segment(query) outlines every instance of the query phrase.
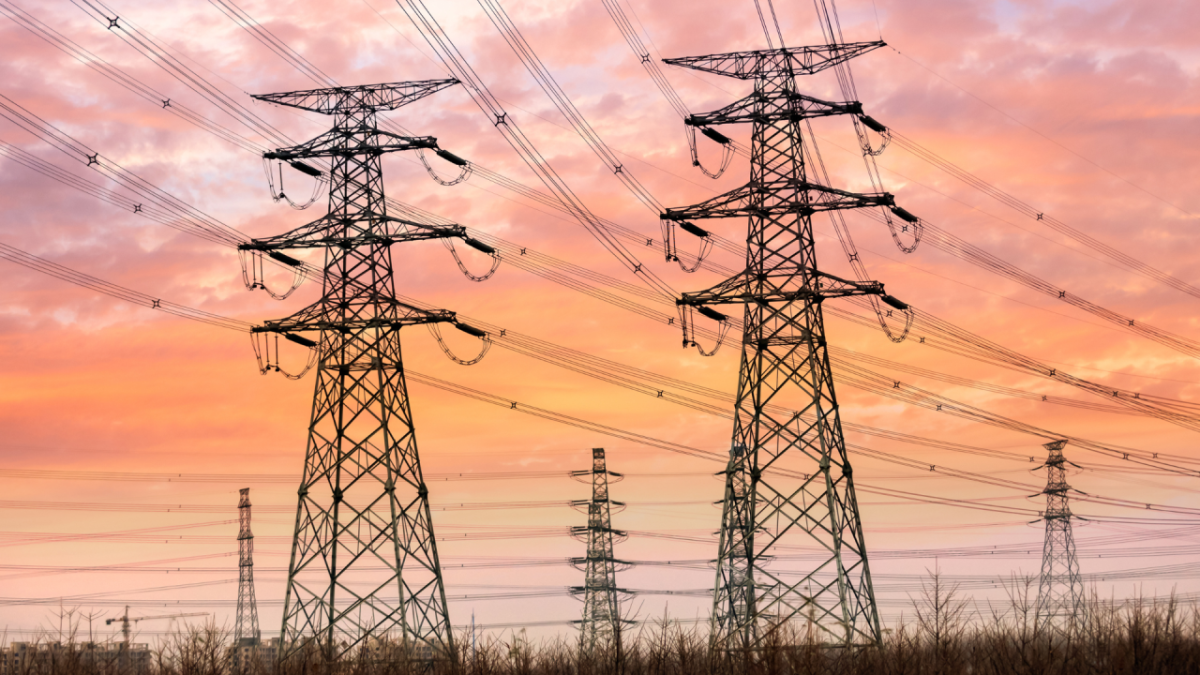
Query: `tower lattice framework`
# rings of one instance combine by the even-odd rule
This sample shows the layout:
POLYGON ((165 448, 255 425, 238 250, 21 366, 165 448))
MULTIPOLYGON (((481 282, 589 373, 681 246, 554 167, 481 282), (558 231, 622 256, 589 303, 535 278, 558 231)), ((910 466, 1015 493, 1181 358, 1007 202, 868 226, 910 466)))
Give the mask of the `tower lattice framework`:
POLYGON ((251 488, 241 488, 238 507, 239 519, 239 578, 237 612, 235 623, 234 638, 236 645, 248 644, 257 644, 261 639, 253 575, 253 547, 254 538, 251 528, 251 504, 249 494, 251 488))
POLYGON ((1046 507, 1043 517, 1045 524, 1045 534, 1036 610, 1036 619, 1039 626, 1060 631, 1071 631, 1082 617, 1083 601, 1083 589, 1073 536, 1068 492, 1071 488, 1066 479, 1066 460, 1063 453, 1067 440, 1057 440, 1045 445, 1049 455, 1044 466, 1047 470, 1046 507))
POLYGON ((766 50, 669 59, 665 63, 754 82, 754 94, 714 112, 690 116, 686 124, 698 127, 735 123, 752 125, 751 174, 747 185, 694 206, 668 209, 661 218, 695 229, 688 221, 715 218, 746 218, 748 223, 746 269, 708 290, 684 294, 680 301, 685 345, 696 344, 692 309, 712 319, 727 321, 712 305, 743 304, 745 308, 734 428, 726 482, 713 608, 712 640, 719 649, 756 649, 771 630, 792 621, 810 621, 829 644, 876 643, 880 637, 880 627, 849 460, 846 451, 823 327, 822 304, 826 299, 857 295, 879 295, 895 308, 906 309, 876 282, 852 282, 821 272, 817 264, 812 225, 814 212, 895 205, 891 194, 858 194, 822 186, 807 180, 801 125, 806 118, 861 113, 861 103, 823 101, 798 92, 796 76, 816 73, 883 45, 880 41, 766 50), (819 555, 820 561, 804 565, 776 559, 772 552, 781 549, 819 555), (794 412, 784 417, 775 412, 781 405, 794 412))
POLYGON ((334 129, 304 144, 267 153, 264 157, 306 166, 303 159, 320 158, 329 161, 329 214, 282 236, 255 240, 241 248, 296 266, 300 264, 281 250, 319 248, 324 250, 322 299, 288 318, 267 322, 255 332, 279 335, 315 349, 316 383, 290 563, 282 627, 285 651, 313 644, 329 659, 336 659, 372 641, 402 648, 418 659, 453 658, 454 651, 443 582, 407 390, 399 334, 404 326, 455 321, 454 312, 418 309, 395 299, 391 246, 408 241, 466 236, 462 227, 431 227, 387 215, 381 167, 382 154, 417 149, 437 149, 436 138, 401 136, 377 129, 376 113, 394 110, 455 84, 457 80, 448 79, 325 89, 256 96, 263 101, 333 116, 334 129), (320 332, 317 342, 297 334, 320 332))
POLYGON ((592 496, 589 501, 573 502, 573 506, 587 506, 588 521, 586 526, 572 528, 573 534, 587 542, 586 557, 573 559, 572 563, 584 571, 584 586, 571 588, 573 593, 583 595, 584 603, 581 622, 581 652, 592 653, 598 649, 615 649, 619 654, 622 622, 620 614, 619 589, 616 585, 616 571, 618 563, 614 556, 614 542, 625 537, 627 533, 611 528, 611 505, 624 506, 621 502, 611 501, 609 494, 609 478, 623 478, 621 474, 607 470, 604 448, 594 448, 593 453, 593 467, 589 470, 572 472, 575 477, 591 475, 592 496))

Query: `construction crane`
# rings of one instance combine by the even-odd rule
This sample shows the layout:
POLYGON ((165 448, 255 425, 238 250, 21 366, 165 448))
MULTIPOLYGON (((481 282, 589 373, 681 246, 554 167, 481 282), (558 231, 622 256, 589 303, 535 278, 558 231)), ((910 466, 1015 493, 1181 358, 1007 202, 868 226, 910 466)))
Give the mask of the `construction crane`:
POLYGON ((187 613, 167 615, 158 615, 138 617, 129 617, 129 606, 126 606, 122 616, 106 619, 105 624, 110 625, 116 622, 121 622, 123 639, 126 651, 128 650, 130 641, 131 624, 146 620, 170 619, 190 617, 208 616, 208 613, 187 613))

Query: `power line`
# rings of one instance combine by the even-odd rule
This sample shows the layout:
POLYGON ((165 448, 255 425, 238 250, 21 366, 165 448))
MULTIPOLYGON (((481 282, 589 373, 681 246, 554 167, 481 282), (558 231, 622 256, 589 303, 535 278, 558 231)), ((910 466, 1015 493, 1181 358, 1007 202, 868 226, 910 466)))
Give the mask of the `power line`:
MULTIPOLYGON (((576 266, 567 267, 562 261, 544 258, 536 261, 544 265, 529 264, 533 260, 524 258, 527 248, 500 240, 505 246, 506 259, 513 261, 521 268, 553 281, 588 294, 616 306, 635 311, 649 318, 661 318, 664 323, 673 323, 673 318, 664 314, 653 316, 647 314, 620 297, 592 288, 575 280, 545 269, 546 265, 562 267, 572 274, 580 274, 583 269, 576 266)), ((258 24, 242 10, 238 9, 243 19, 239 24, 248 30, 257 34, 265 32, 268 41, 281 51, 280 55, 297 67, 307 68, 306 72, 319 73, 318 69, 275 36, 258 24)), ((495 174, 492 178, 499 184, 505 184, 512 189, 522 188, 527 196, 530 192, 543 203, 559 208, 565 208, 563 204, 552 196, 537 192, 495 174)), ((403 208, 405 212, 425 221, 445 225, 451 222, 407 205, 398 205, 389 198, 389 204, 403 208)), ((1145 412, 1146 404, 1138 401, 1138 394, 1131 392, 1120 392, 1117 402, 1145 412)), ((594 280, 599 279, 603 282, 626 291, 637 287, 610 279, 593 273, 588 277, 594 280)), ((1083 388, 1094 393, 1105 396, 1117 390, 1092 385, 1083 388)), ((843 243, 852 247, 846 253, 852 258, 856 258, 848 234, 839 230, 839 234, 843 239, 843 243)), ((744 249, 737 245, 722 240, 717 243, 744 254, 744 249)), ((887 326, 877 305, 872 300, 872 306, 880 320, 882 328, 887 332, 887 326)), ((1167 420, 1178 423, 1181 417, 1168 413, 1160 416, 1167 420)), ((1084 382, 1064 375, 1060 377, 1071 384, 1078 385, 1084 382)), ((1042 372, 1047 372, 1054 376, 1056 370, 1047 368, 1042 372)), ((624 230, 629 236, 640 237, 631 231, 624 230)), ((865 270, 860 270, 860 277, 865 278, 865 270)), ((481 168, 481 173, 488 174, 489 172, 481 168)), ((733 271, 717 269, 731 274, 733 271)), ((616 225, 612 223, 605 223, 611 227, 616 225)), ((1151 403, 1151 407, 1162 402, 1151 403)), ((314 273, 310 268, 309 273, 314 273)))
POLYGON ((1190 212, 1160 196, 1104 167, 1074 150, 1053 139, 978 96, 969 91, 904 53, 895 48, 891 47, 894 52, 963 92, 1014 122, 1053 144, 1136 189, 1177 210, 1186 215, 1192 215, 1190 212))
POLYGON ((617 240, 573 192, 520 129, 516 122, 490 92, 437 22, 421 0, 408 0, 407 7, 401 7, 441 60, 465 86, 468 93, 484 115, 497 129, 547 187, 570 211, 571 215, 629 270, 662 296, 673 299, 677 294, 653 272, 647 268, 617 240))

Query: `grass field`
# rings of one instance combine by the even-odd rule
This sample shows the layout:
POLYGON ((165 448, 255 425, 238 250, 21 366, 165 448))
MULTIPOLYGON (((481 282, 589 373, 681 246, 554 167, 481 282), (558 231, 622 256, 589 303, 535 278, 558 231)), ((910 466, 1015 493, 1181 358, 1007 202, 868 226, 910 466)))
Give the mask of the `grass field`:
MULTIPOLYGON (((620 650, 611 645, 583 655, 574 639, 532 643, 519 639, 485 639, 472 650, 469 639, 458 639, 458 659, 429 663, 406 659, 400 650, 367 653, 329 665, 316 652, 280 662, 254 664, 248 675, 316 675, 326 673, 353 675, 403 675, 425 673, 440 675, 777 675, 1183 675, 1200 674, 1200 608, 1171 601, 1088 601, 1084 615, 1073 628, 1038 625, 1031 582, 1010 583, 1008 605, 968 614, 968 600, 933 577, 913 603, 911 618, 886 631, 880 646, 835 649, 821 644, 819 632, 805 622, 782 624, 768 634, 763 648, 752 653, 711 650, 706 629, 684 626, 668 619, 644 622, 623 631, 620 650)), ((211 624, 171 636, 154 646, 149 663, 136 668, 115 663, 89 663, 71 643, 60 649, 43 649, 44 657, 29 660, 1 675, 212 675, 234 673, 230 660, 231 635, 211 624)))

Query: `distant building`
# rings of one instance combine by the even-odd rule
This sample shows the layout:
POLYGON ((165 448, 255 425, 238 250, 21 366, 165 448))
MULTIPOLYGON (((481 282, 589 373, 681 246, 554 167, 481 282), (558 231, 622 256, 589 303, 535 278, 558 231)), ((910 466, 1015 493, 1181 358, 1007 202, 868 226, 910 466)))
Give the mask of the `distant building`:
POLYGON ((124 642, 109 643, 13 642, 0 651, 0 675, 23 675, 30 672, 48 671, 55 668, 59 670, 70 665, 97 666, 118 670, 123 673, 140 673, 148 671, 151 663, 151 653, 148 644, 134 643, 127 646, 124 642))
POLYGON ((269 669, 273 667, 279 656, 280 638, 273 638, 266 640, 251 638, 244 638, 231 648, 231 663, 234 673, 254 673, 264 668, 269 669), (259 668, 254 667, 257 662, 259 668))

